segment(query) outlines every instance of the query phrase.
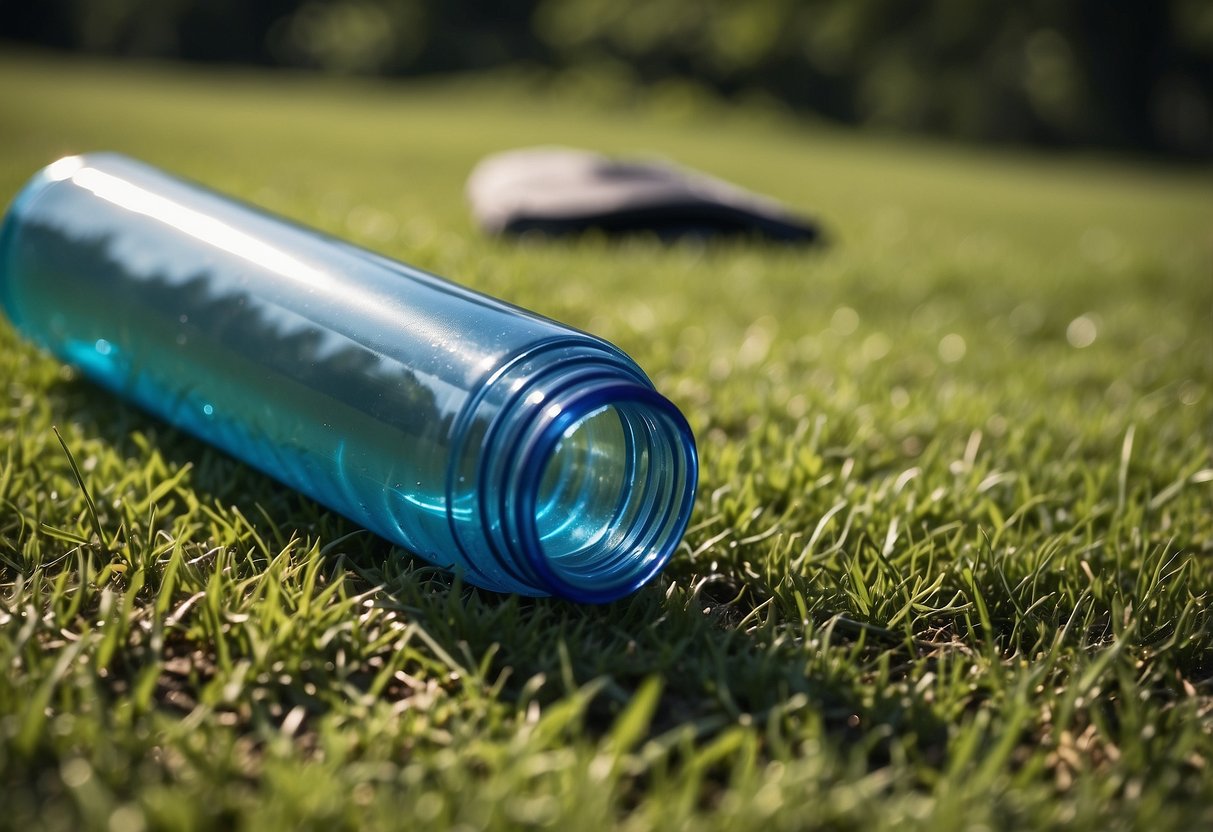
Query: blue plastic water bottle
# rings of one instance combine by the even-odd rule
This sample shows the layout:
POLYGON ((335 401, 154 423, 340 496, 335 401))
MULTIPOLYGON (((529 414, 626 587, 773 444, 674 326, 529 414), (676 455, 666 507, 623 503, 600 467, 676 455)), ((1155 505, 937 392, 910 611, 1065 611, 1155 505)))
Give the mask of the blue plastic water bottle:
POLYGON ((0 305, 18 330, 98 383, 434 563, 461 571, 469 582, 495 590, 602 603, 629 594, 657 574, 675 549, 689 521, 698 471, 694 439, 684 418, 625 353, 599 339, 217 194, 120 155, 104 153, 63 158, 39 172, 18 195, 0 227, 0 305))

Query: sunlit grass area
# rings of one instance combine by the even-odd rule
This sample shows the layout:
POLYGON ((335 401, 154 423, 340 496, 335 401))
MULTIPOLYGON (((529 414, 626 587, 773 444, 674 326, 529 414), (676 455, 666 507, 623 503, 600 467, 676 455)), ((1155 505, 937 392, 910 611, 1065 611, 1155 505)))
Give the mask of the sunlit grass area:
POLYGON ((520 81, 471 79, 414 86, 14 57, 0 59, 0 194, 7 201, 37 168, 72 151, 120 150, 316 227, 608 338, 629 352, 687 415, 699 439, 703 473, 690 531, 665 574, 633 597, 602 608, 479 592, 94 387, 0 326, 0 828, 71 829, 516 828, 740 829, 1199 828, 1213 813, 1213 172, 1103 158, 1014 154, 843 132, 761 110, 594 109, 576 94, 534 96, 520 81), (667 156, 777 197, 824 222, 831 244, 820 251, 744 244, 491 241, 473 229, 461 192, 468 171, 483 154, 535 143, 667 156))

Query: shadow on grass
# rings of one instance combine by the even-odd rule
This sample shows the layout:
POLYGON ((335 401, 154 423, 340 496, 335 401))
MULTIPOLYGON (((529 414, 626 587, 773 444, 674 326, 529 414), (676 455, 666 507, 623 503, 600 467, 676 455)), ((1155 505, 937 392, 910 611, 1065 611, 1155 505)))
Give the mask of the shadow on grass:
MULTIPOLYGON (((648 736, 684 728, 697 746, 734 724, 767 726, 768 743, 780 736, 804 736, 800 724, 814 721, 829 740, 864 755, 872 768, 888 763, 891 737, 911 740, 926 755, 938 754, 946 741, 946 728, 923 703, 894 698, 864 683, 863 674, 829 667, 816 660, 823 645, 805 641, 803 625, 769 620, 761 611, 661 578, 630 597, 601 607, 504 595, 466 586, 455 576, 432 567, 345 518, 221 452, 141 412, 86 380, 55 383, 47 393, 53 416, 107 442, 124 458, 138 458, 150 444, 173 472, 191 466, 183 483, 212 511, 236 506, 258 538, 282 550, 294 539, 339 544, 323 555, 322 571, 347 584, 349 596, 369 592, 374 603, 421 627, 437 647, 485 680, 500 680, 493 694, 508 707, 525 708, 528 702, 551 703, 598 679, 601 686, 584 713, 588 734, 603 737, 639 686, 651 676, 663 680, 663 693, 648 736)), ((213 644, 174 644, 169 640, 157 698, 166 710, 185 713, 197 702, 198 687, 214 674, 213 644), (174 660, 189 656, 190 673, 173 675, 174 660)), ((327 713, 344 694, 337 690, 320 659, 288 686, 269 681, 258 695, 274 722, 294 708, 303 707, 308 721, 327 713), (305 693, 310 682, 321 694, 305 693)), ((833 644, 851 640, 857 662, 866 662, 880 648, 839 630, 833 644)), ((361 693, 368 693, 376 672, 369 667, 342 680, 361 693)), ((379 696, 389 700, 412 695, 406 686, 389 685, 379 696)), ((265 567, 276 552, 267 551, 264 557, 245 560, 250 573, 265 567)))

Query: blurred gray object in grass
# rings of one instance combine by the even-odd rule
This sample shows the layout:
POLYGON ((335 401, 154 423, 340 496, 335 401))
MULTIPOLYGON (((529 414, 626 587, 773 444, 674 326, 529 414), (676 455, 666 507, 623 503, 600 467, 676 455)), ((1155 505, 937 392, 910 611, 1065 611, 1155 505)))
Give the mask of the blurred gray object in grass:
POLYGON ((812 243, 822 239, 818 223, 798 215, 774 199, 757 194, 695 170, 656 160, 618 160, 593 152, 557 147, 515 149, 485 157, 472 171, 466 188, 474 217, 485 233, 515 235, 530 232, 554 236, 576 234, 593 229, 612 235, 652 232, 664 239, 691 237, 757 237, 788 243, 812 243))

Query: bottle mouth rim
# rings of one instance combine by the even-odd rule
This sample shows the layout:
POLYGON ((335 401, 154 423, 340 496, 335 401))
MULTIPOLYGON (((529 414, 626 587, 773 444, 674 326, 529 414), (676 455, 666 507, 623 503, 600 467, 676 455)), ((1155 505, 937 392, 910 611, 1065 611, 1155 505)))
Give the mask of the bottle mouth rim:
POLYGON ((683 414, 667 399, 649 387, 629 380, 591 386, 560 400, 543 411, 541 426, 519 452, 518 488, 510 517, 527 566, 552 594, 577 602, 606 603, 630 595, 650 580, 669 562, 689 523, 697 484, 698 460, 693 434, 683 414), (586 563, 583 559, 576 574, 548 552, 540 533, 537 511, 545 472, 556 456, 562 439, 602 411, 613 408, 630 436, 625 459, 616 461, 628 471, 613 522, 630 513, 628 527, 614 530, 607 545, 588 544, 599 547, 586 563), (647 461, 642 478, 636 462, 647 461))

